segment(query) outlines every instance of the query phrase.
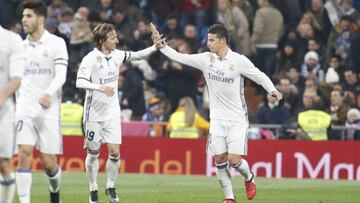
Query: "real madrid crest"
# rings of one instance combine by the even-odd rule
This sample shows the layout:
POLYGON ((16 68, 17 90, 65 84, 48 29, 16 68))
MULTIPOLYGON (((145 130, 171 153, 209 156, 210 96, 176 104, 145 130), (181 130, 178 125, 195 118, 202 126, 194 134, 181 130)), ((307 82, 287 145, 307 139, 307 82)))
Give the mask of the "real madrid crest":
POLYGON ((232 72, 235 68, 235 67, 232 63, 229 67, 229 68, 232 72))
POLYGON ((44 58, 45 57, 48 57, 48 52, 46 48, 43 53, 44 58))
POLYGON ((100 62, 101 64, 102 60, 100 56, 98 56, 96 57, 96 58, 99 64, 100 62))
POLYGON ((85 67, 81 67, 80 70, 83 74, 84 73, 86 72, 86 68, 85 67))

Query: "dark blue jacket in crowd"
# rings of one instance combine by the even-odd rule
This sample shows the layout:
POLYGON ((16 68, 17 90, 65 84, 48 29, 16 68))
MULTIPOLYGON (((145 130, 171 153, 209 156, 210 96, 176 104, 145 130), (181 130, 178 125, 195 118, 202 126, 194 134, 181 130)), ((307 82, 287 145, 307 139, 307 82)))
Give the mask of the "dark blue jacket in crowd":
POLYGON ((272 109, 269 107, 268 103, 265 103, 257 112, 258 123, 265 124, 286 124, 288 123, 290 119, 290 115, 289 110, 286 106, 284 106, 282 102, 280 104, 272 109))

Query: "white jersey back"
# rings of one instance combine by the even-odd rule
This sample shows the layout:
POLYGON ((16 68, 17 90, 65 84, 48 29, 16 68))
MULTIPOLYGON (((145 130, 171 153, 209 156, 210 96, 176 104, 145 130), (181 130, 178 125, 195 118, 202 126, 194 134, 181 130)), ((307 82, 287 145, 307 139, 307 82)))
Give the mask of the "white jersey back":
POLYGON ((60 119, 61 90, 55 93, 52 97, 51 103, 49 108, 45 109, 39 104, 39 100, 51 83, 55 76, 55 65, 60 64, 66 67, 68 62, 68 56, 65 41, 61 38, 54 35, 45 30, 45 31, 39 41, 31 42, 28 38, 24 41, 25 45, 26 61, 24 75, 19 92, 17 95, 17 105, 16 114, 20 116, 38 117, 52 119, 60 119))
POLYGON ((118 82, 119 70, 120 66, 129 56, 125 55, 130 53, 128 52, 117 50, 112 51, 109 55, 105 55, 96 48, 84 57, 79 68, 77 76, 77 80, 82 79, 87 80, 94 84, 97 84, 103 86, 109 86, 113 88, 114 94, 110 97, 106 96, 105 94, 98 91, 90 90, 86 90, 86 96, 84 108, 84 121, 104 121, 112 119, 120 116, 120 107, 118 95, 118 82))
POLYGON ((203 72, 208 88, 209 93, 210 115, 211 119, 227 120, 242 121, 247 118, 247 108, 244 95, 244 77, 248 77, 255 82, 262 85, 269 93, 272 91, 277 91, 270 79, 262 72, 251 63, 251 61, 244 56, 232 51, 229 48, 226 55, 224 58, 220 59, 216 54, 208 52, 190 55, 177 53, 177 52, 168 46, 160 50, 171 59, 199 69, 203 72))
MULTIPOLYGON (((10 78, 15 76, 22 77, 23 75, 23 71, 25 58, 24 53, 24 45, 22 40, 20 36, 15 33, 5 29, 0 26, 0 92, 2 92, 7 85, 10 78)), ((0 111, 0 120, 14 120, 14 115, 15 107, 13 98, 9 98, 5 103, 5 104, 0 111)))

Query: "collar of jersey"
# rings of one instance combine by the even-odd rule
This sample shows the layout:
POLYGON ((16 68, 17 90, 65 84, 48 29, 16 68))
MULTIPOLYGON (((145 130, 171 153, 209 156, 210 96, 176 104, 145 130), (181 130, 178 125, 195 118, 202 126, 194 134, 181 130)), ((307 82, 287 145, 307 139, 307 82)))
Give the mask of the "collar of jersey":
POLYGON ((222 59, 217 55, 215 53, 216 58, 220 61, 227 60, 229 60, 230 56, 232 52, 232 51, 229 47, 228 50, 226 54, 222 59))
POLYGON ((101 51, 96 48, 94 48, 95 53, 99 56, 103 58, 108 58, 112 56, 112 52, 114 51, 111 52, 107 55, 103 54, 101 51))
POLYGON ((46 29, 43 34, 39 40, 34 42, 30 41, 29 38, 31 36, 27 35, 26 40, 27 43, 32 44, 42 44, 46 42, 49 38, 50 34, 46 29))

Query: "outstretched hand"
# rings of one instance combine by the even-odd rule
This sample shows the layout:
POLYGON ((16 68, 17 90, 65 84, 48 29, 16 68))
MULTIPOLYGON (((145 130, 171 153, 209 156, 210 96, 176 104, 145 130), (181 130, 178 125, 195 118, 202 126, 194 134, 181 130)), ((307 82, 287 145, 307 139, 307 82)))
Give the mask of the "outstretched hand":
POLYGON ((269 94, 271 94, 271 96, 275 98, 279 101, 283 99, 283 96, 281 92, 277 91, 273 91, 269 94))
POLYGON ((152 34, 151 37, 157 49, 163 48, 166 44, 166 38, 162 38, 162 34, 160 34, 156 28, 153 23, 150 23, 150 30, 152 34))

